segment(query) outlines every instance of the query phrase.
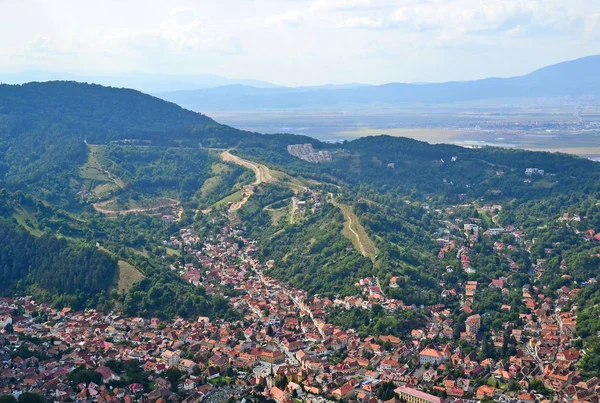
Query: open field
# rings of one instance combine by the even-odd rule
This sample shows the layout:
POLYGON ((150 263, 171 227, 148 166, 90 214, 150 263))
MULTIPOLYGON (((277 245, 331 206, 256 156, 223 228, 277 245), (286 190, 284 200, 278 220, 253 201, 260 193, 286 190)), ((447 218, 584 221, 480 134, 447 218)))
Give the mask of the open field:
POLYGON ((271 215, 272 225, 277 225, 282 218, 285 217, 288 212, 288 208, 287 207, 283 207, 278 209, 268 210, 269 211, 271 215))
POLYGON ((110 180, 107 173, 105 171, 99 161, 99 154, 101 151, 101 147, 96 145, 88 145, 89 150, 88 159, 86 163, 80 168, 80 177, 84 179, 88 179, 104 181, 108 181, 110 180))
POLYGON ((259 111, 215 111, 212 115, 222 122, 239 128, 264 133, 290 133, 311 136, 322 141, 339 142, 361 137, 385 134, 412 138, 431 143, 446 143, 464 146, 493 146, 544 151, 557 151, 592 158, 600 158, 600 110, 595 106, 560 105, 514 102, 499 100, 470 104, 434 105, 408 105, 404 108, 369 107, 358 109, 351 106, 343 109, 290 109, 259 111))
POLYGON ((369 237, 364 228, 360 223, 357 216, 353 212, 351 206, 344 204, 332 199, 332 203, 337 207, 341 209, 345 218, 344 228, 341 235, 343 235, 352 242, 355 247, 360 253, 369 258, 374 262, 378 253, 378 251, 373 241, 369 237))
POLYGON ((213 207, 217 207, 225 204, 232 203, 240 202, 244 197, 244 192, 243 190, 239 190, 227 196, 214 204, 211 208, 213 207))
POLYGON ((231 171, 231 169, 227 164, 217 163, 212 165, 211 170, 213 174, 218 175, 231 171))
POLYGON ((589 157, 600 156, 600 146, 596 147, 575 147, 577 146, 570 147, 566 146, 558 148, 551 148, 537 147, 534 146, 526 148, 533 151, 557 152, 566 153, 577 155, 580 156, 589 157))
POLYGON ((101 198, 105 197, 114 191, 125 186, 125 182, 112 174, 101 165, 100 160, 102 153, 102 147, 98 145, 87 145, 90 151, 88 155, 88 160, 80 169, 79 176, 86 182, 86 189, 93 193, 97 197, 101 198))
POLYGON ((172 248, 168 248, 168 246, 166 249, 167 255, 172 256, 180 256, 180 251, 172 248))
POLYGON ((29 212, 24 209, 19 207, 16 210, 13 216, 18 223, 23 227, 30 233, 35 236, 39 236, 44 235, 42 231, 28 224, 28 221, 36 222, 35 218, 29 212))
POLYGON ((200 189, 200 191, 201 197, 205 197, 211 194, 217 188, 221 181, 222 180, 221 176, 215 176, 208 178, 203 184, 200 189))
POLYGON ((140 272, 132 265, 125 261, 119 259, 117 273, 115 273, 117 290, 120 292, 126 292, 136 283, 140 281, 144 278, 144 275, 140 272))
POLYGON ((158 199, 146 202, 147 203, 134 203, 133 201, 129 201, 126 206, 122 206, 114 199, 112 199, 93 204, 94 209, 97 211, 107 215, 119 215, 137 213, 147 213, 156 211, 166 207, 175 207, 180 205, 180 202, 176 200, 168 198, 158 198, 158 199))

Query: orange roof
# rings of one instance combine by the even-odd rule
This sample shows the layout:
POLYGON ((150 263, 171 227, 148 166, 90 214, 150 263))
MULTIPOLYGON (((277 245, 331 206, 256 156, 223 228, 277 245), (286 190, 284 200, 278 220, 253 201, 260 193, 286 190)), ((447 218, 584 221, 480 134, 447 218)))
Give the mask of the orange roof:
POLYGON ((442 355, 440 352, 434 349, 429 348, 425 348, 420 354, 421 355, 433 357, 441 357, 442 355))

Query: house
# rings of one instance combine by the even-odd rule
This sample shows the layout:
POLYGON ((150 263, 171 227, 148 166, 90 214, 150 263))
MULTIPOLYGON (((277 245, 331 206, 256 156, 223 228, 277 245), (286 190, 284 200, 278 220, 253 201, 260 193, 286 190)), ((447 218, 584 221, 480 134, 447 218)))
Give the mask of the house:
POLYGON ((433 395, 428 394, 419 390, 404 386, 402 386, 395 389, 394 392, 402 399, 408 403, 444 403, 444 399, 433 395))
POLYGON ((439 351, 431 348, 427 348, 420 352, 420 364, 424 365, 424 364, 428 363, 438 365, 446 360, 448 358, 444 354, 439 351))
POLYGON ((431 382, 435 380, 438 376, 436 369, 430 368, 424 372, 422 377, 423 381, 427 382, 431 382))
POLYGON ((333 397, 339 400, 343 399, 347 399, 351 397, 353 395, 354 391, 354 387, 351 383, 347 383, 336 389, 331 393, 333 397))
POLYGON ((192 390, 196 388, 196 382, 190 378, 187 378, 184 383, 184 390, 188 391, 192 390))
POLYGON ((259 359, 264 362, 271 364, 279 364, 284 362, 285 361, 285 357, 284 353, 278 350, 270 350, 266 351, 262 351, 260 356, 259 359))
POLYGON ((496 390, 494 387, 487 385, 482 385, 477 389, 476 394, 477 399, 482 399, 485 397, 492 397, 493 399, 496 390))
POLYGON ((288 397, 286 393, 282 390, 277 387, 272 387, 270 390, 270 394, 273 399, 278 403, 284 403, 288 397))
POLYGON ((114 381, 122 379, 121 378, 113 372, 110 368, 103 366, 96 368, 96 372, 97 372, 101 375, 103 383, 109 383, 107 382, 114 381))
POLYGON ((188 359, 183 359, 178 362, 177 366, 179 370, 186 372, 189 374, 192 374, 196 368, 197 367, 196 363, 188 359))
POLYGON ((12 318, 10 315, 0 315, 0 329, 2 329, 6 328, 6 326, 10 325, 13 323, 12 318))
POLYGON ((161 355, 161 357, 167 366, 176 366, 178 363, 180 359, 179 353, 174 352, 170 350, 165 350, 161 355))
POLYGON ((535 403, 538 401, 537 400, 533 394, 529 393, 523 393, 518 396, 518 402, 521 403, 535 403))
POLYGON ((399 368, 400 364, 395 360, 389 358, 385 358, 387 359, 382 360, 380 365, 380 369, 388 371, 399 368))
POLYGON ((213 379, 220 377, 220 369, 217 367, 211 366, 207 368, 207 378, 208 380, 213 379))
POLYGON ((480 320, 481 318, 479 314, 474 315, 470 316, 465 320, 466 331, 470 333, 477 334, 480 328, 480 320))
POLYGON ((556 358, 558 360, 573 362, 576 362, 580 357, 579 351, 575 349, 567 349, 557 353, 556 358))

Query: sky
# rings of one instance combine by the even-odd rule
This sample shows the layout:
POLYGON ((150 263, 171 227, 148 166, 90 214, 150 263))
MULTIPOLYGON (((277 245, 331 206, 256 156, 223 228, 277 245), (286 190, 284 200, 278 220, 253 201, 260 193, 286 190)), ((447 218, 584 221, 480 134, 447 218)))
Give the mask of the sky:
POLYGON ((523 74, 545 65, 600 53, 600 8, 595 0, 196 0, 192 1, 136 0, 0 0, 0 72, 7 73, 29 70, 40 70, 87 75, 110 75, 132 72, 167 74, 214 74, 227 77, 256 79, 289 86, 353 83, 428 82, 475 79, 492 76, 504 77, 523 74))

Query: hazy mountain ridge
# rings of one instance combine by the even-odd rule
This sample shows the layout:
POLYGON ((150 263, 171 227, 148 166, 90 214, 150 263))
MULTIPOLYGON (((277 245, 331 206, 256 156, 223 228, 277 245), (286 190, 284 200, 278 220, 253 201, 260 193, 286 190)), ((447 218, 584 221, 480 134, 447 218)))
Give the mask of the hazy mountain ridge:
POLYGON ((596 98, 600 97, 600 78, 596 73, 600 68, 600 56, 592 56, 541 68, 527 75, 508 78, 490 78, 473 81, 419 84, 391 83, 378 86, 361 85, 346 87, 257 88, 239 85, 189 91, 182 91, 160 94, 161 98, 195 110, 207 109, 240 110, 337 106, 354 104, 359 105, 376 104, 391 105, 466 102, 487 99, 516 98, 581 97, 590 96, 596 98))
POLYGON ((30 82, 42 82, 62 80, 82 82, 122 88, 131 88, 148 93, 156 93, 216 87, 239 84, 261 88, 273 88, 278 86, 265 81, 250 79, 235 79, 209 74, 162 74, 140 73, 127 73, 112 75, 81 75, 66 73, 33 70, 14 73, 0 73, 0 83, 11 84, 22 84, 30 82))

